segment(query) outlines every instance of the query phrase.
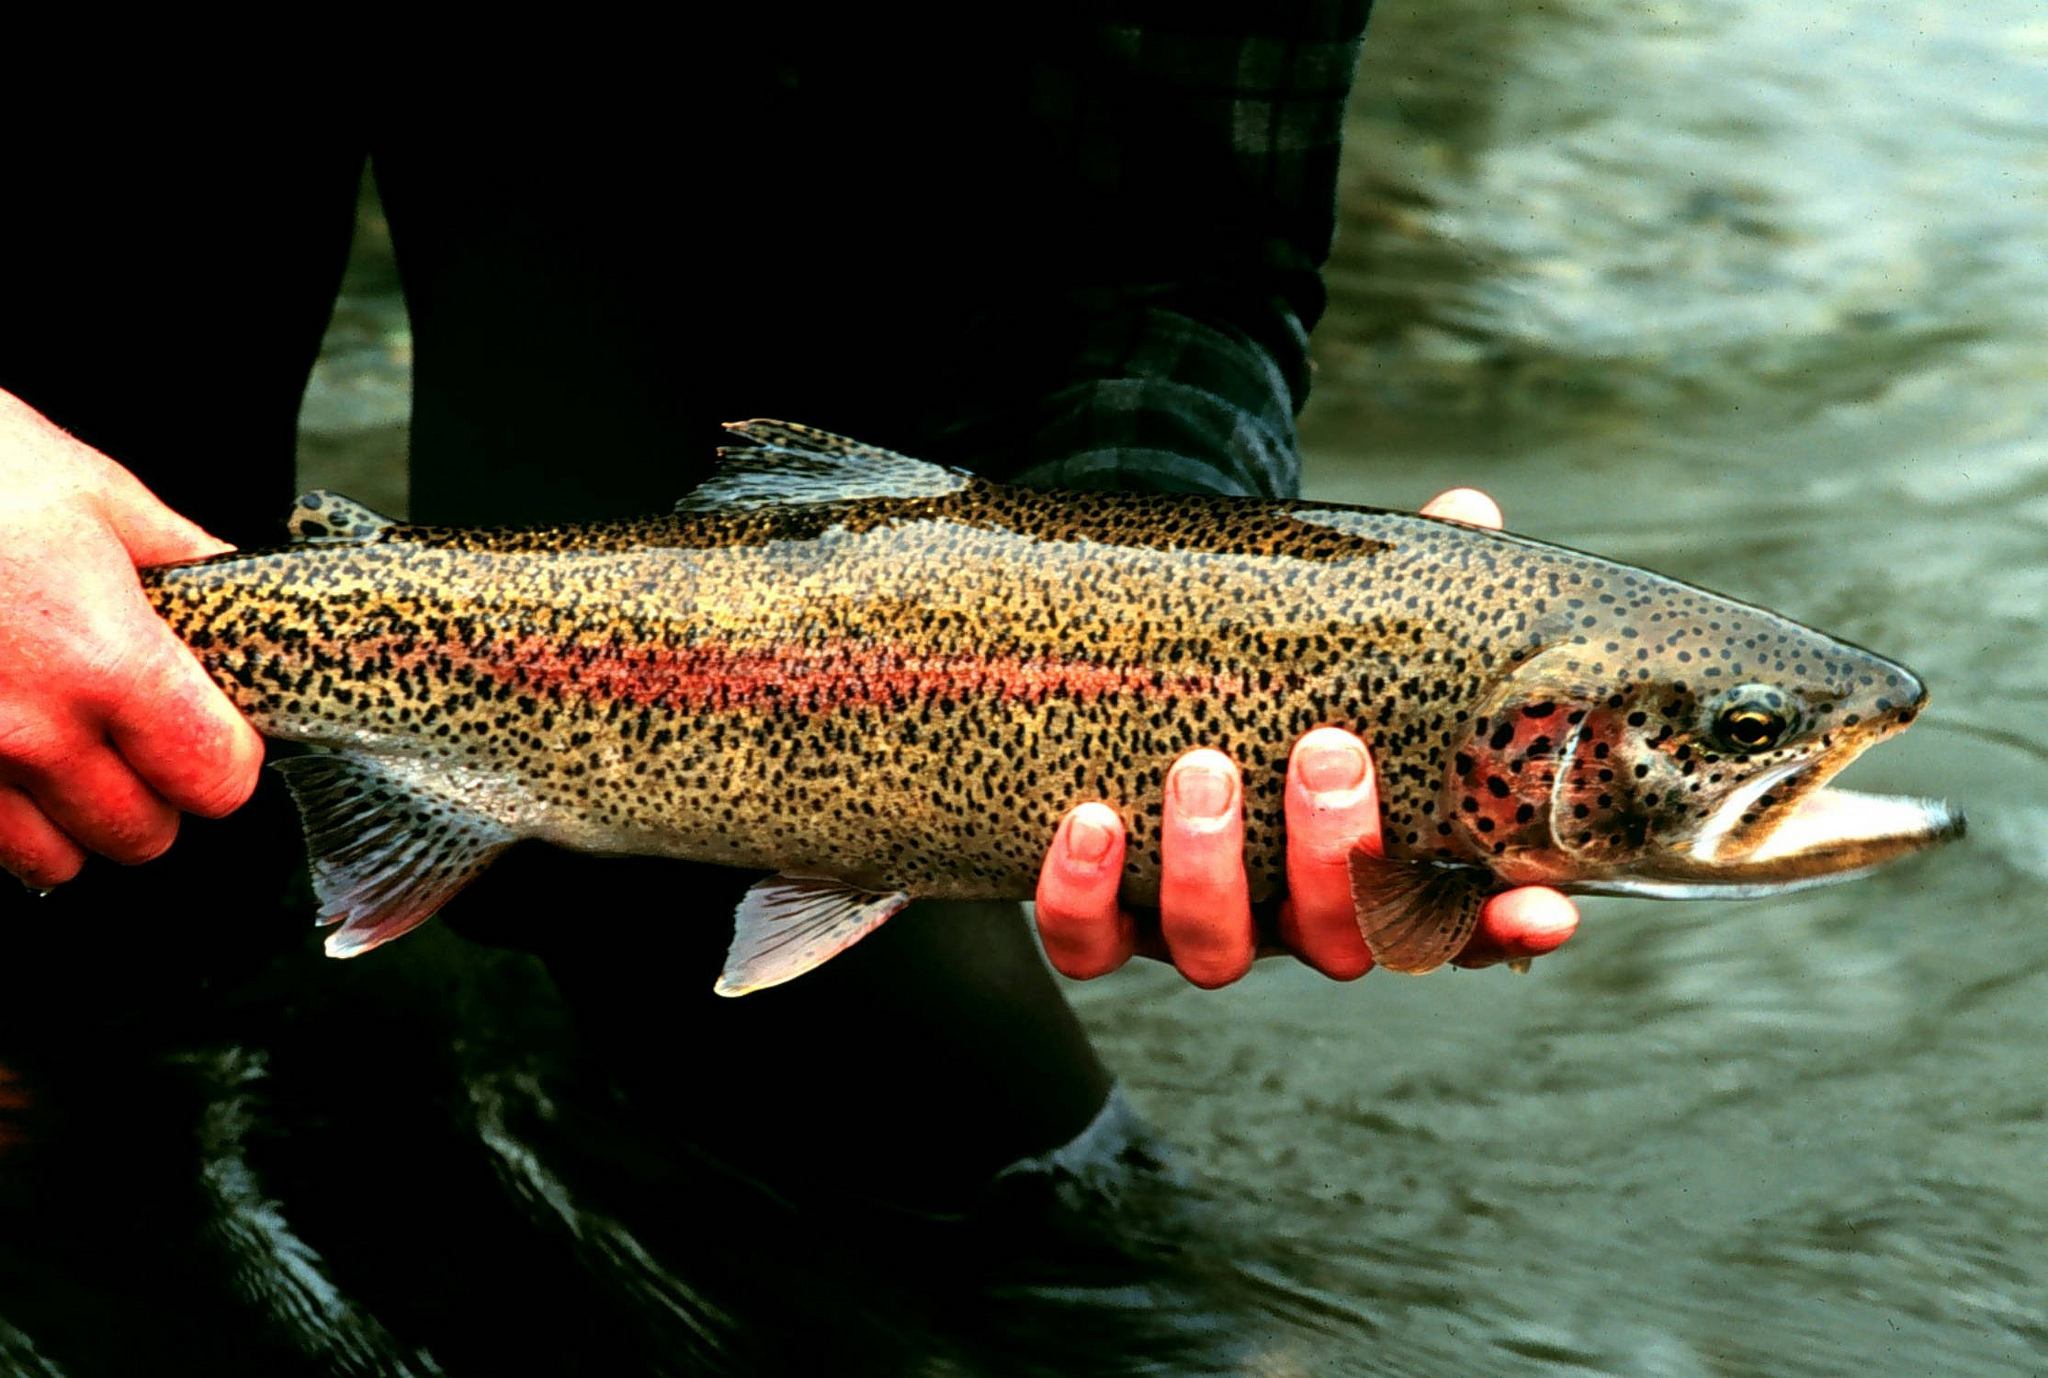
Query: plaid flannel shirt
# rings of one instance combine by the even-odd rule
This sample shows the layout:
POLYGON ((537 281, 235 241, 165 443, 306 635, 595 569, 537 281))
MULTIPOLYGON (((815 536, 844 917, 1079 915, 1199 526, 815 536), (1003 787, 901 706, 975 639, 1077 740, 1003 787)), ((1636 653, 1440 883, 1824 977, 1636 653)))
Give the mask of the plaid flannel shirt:
POLYGON ((1066 280, 1035 279, 1038 338, 1062 341, 1061 360, 1026 407, 1010 396, 988 409, 967 408, 943 426, 943 448, 986 469, 1041 486, 1148 489, 1288 497, 1300 484, 1295 422, 1308 388, 1307 338, 1326 301, 1319 270, 1331 249, 1342 116, 1362 42, 1369 0, 1279 6, 1123 5, 1090 17, 1083 42, 1038 57, 1028 80, 1037 133, 1052 149, 1035 193, 1086 208, 1084 245, 1058 260, 1066 280))

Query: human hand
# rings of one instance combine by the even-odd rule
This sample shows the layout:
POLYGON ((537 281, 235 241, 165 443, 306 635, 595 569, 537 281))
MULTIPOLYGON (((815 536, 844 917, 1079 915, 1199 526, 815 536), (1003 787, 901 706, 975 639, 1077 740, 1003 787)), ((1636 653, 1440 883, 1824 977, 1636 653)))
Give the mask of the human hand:
MULTIPOLYGON (((1117 900, 1125 851, 1121 817, 1105 803, 1083 803, 1065 815, 1041 870, 1036 915, 1048 958, 1061 973, 1081 979, 1107 974, 1137 954, 1171 961, 1191 983, 1210 989, 1241 979, 1256 956, 1288 953, 1336 980, 1356 979, 1374 965, 1357 923, 1347 859, 1355 845, 1380 851, 1380 811, 1369 753, 1357 737, 1334 728, 1320 728, 1299 739, 1290 760, 1285 789, 1288 893, 1279 910, 1278 945, 1261 949, 1248 899, 1243 860, 1242 789, 1235 763, 1205 748, 1182 755, 1168 775, 1162 820, 1163 861, 1157 934, 1147 932, 1117 900)), ((1457 964, 1475 967, 1542 956, 1570 938, 1579 918, 1572 902, 1554 890, 1528 886, 1490 897, 1457 964)), ((1421 509, 1426 514, 1498 529, 1503 522, 1496 504, 1476 490, 1461 489, 1442 494, 1421 509)))
POLYGON ((174 840, 180 810, 220 817, 243 804, 255 788, 262 757, 261 739, 149 606, 135 576, 137 566, 203 557, 231 549, 158 502, 132 474, 64 433, 18 399, 0 391, 0 866, 35 888, 47 888, 75 877, 89 850, 132 865, 161 854, 174 840))

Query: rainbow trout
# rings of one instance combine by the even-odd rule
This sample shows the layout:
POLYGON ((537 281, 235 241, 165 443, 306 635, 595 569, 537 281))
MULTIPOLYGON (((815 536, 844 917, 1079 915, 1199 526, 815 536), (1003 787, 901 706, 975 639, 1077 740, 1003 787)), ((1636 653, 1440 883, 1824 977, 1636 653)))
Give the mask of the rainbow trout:
POLYGON ((1060 816, 1078 801, 1114 801, 1129 827, 1124 893, 1140 905, 1157 897, 1162 778, 1182 751, 1218 747, 1243 766, 1247 867, 1255 901, 1283 887, 1283 781, 1291 743, 1310 728, 1335 723, 1368 739, 1380 774, 1386 855, 1353 857, 1359 921, 1380 966, 1427 972, 1463 947, 1485 896, 1513 885, 1666 897, 1752 896, 1855 874, 1962 832, 1961 816, 1936 803, 1827 788, 1850 759, 1913 721, 1927 695, 1905 668, 1770 613, 1654 574, 1519 537, 1402 513, 1302 502, 1020 490, 790 424, 742 422, 720 472, 668 516, 517 532, 402 526, 328 493, 299 499, 289 545, 145 571, 149 597, 232 699, 264 733, 326 749, 279 762, 300 807, 331 955, 358 954, 423 922, 512 842, 532 838, 583 851, 688 858, 776 872, 747 893, 720 991, 735 995, 790 979, 835 955, 916 897, 1027 898, 1060 816))

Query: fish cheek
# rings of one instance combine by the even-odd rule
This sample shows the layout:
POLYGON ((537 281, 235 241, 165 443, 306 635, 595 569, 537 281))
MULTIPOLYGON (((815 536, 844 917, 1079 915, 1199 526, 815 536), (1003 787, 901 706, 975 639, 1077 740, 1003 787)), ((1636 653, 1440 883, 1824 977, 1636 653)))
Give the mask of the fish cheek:
POLYGON ((1583 879, 1621 870, 1649 853, 1687 843, 1707 811, 1702 802, 1707 774, 1694 747, 1650 709, 1608 701, 1585 717, 1552 799, 1552 826, 1558 845, 1583 879))
POLYGON ((1474 723, 1474 731, 1453 757, 1439 808, 1439 848, 1462 859, 1484 861, 1507 879, 1548 879, 1546 858, 1556 851, 1551 829, 1552 793, 1557 774, 1592 706, 1559 696, 1538 696, 1494 701, 1474 723))

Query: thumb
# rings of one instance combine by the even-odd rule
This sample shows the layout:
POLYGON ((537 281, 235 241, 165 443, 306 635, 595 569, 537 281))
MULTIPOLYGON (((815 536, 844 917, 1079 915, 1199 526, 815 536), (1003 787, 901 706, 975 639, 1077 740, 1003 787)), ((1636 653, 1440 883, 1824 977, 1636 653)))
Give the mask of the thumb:
POLYGON ((137 566, 195 559, 221 553, 233 548, 166 507, 144 484, 115 461, 67 433, 13 394, 0 388, 0 459, 10 460, 8 483, 46 489, 45 498, 58 508, 89 514, 95 507, 137 566))
POLYGON ((107 518, 135 565, 140 567, 192 560, 223 553, 234 548, 163 504, 140 481, 119 466, 110 464, 113 472, 101 494, 107 518))

